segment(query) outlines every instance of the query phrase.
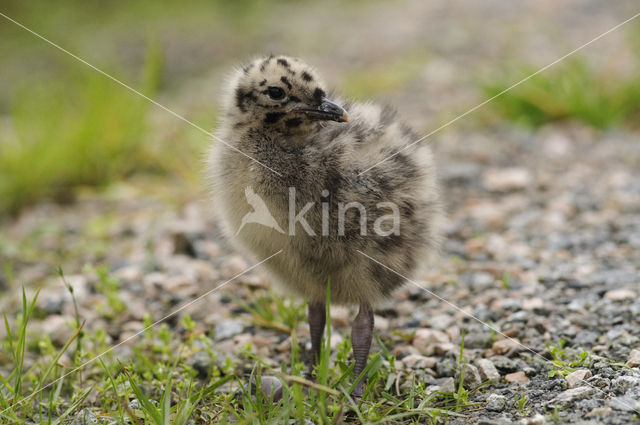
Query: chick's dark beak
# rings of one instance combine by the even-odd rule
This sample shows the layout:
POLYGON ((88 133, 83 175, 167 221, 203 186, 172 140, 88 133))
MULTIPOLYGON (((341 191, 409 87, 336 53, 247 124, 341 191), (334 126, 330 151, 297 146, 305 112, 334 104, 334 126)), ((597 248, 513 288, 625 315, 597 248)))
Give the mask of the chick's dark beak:
POLYGON ((320 104, 316 107, 308 108, 303 108, 297 109, 297 111, 305 114, 308 118, 312 120, 325 121, 329 120, 339 122, 348 122, 348 113, 340 106, 323 97, 320 104))
POLYGON ((322 98, 322 102, 319 108, 319 110, 327 116, 327 119, 339 122, 348 122, 349 117, 346 111, 340 106, 329 100, 325 98, 322 98))

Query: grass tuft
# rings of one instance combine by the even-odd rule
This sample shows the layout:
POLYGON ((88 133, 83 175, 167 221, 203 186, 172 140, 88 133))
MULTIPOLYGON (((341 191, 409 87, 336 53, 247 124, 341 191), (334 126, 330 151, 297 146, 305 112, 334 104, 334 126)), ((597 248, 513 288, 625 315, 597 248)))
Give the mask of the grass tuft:
MULTIPOLYGON (((640 80, 637 76, 612 78, 609 74, 597 71, 582 57, 571 57, 561 63, 539 74, 515 88, 501 95, 491 102, 492 108, 501 116, 518 124, 531 127, 537 127, 556 122, 578 121, 598 129, 603 129, 622 125, 637 128, 640 122, 640 80)), ((537 71, 530 66, 511 67, 497 80, 485 81, 480 85, 488 97, 492 97, 507 89, 512 83, 537 71)))
MULTIPOLYGON (((9 131, 0 132, 0 213, 15 213, 23 206, 43 197, 64 200, 73 196, 72 187, 79 185, 101 185, 143 169, 157 169, 144 137, 150 104, 139 96, 114 86, 114 82, 91 70, 80 68, 75 62, 69 64, 69 73, 59 80, 30 80, 18 90, 13 102, 7 124, 9 131)), ((137 85, 147 96, 153 96, 160 75, 161 57, 158 49, 150 48, 137 85)))
MULTIPOLYGON (((224 357, 215 351, 215 344, 189 315, 182 316, 176 329, 169 328, 166 324, 150 329, 132 342, 131 354, 124 358, 112 352, 105 353, 104 331, 84 330, 78 313, 74 319, 76 331, 60 350, 55 350, 46 335, 36 342, 26 339, 39 337, 26 329, 32 320, 37 293, 31 300, 23 293, 22 312, 14 323, 4 314, 6 337, 1 341, 3 349, 0 353, 0 423, 18 423, 27 420, 37 423, 67 423, 95 416, 102 420, 136 424, 238 423, 284 423, 312 421, 323 424, 359 422, 366 424, 393 423, 439 423, 462 415, 468 406, 466 390, 460 386, 455 394, 437 392, 422 383, 418 376, 396 367, 396 361, 379 335, 375 334, 380 350, 371 354, 364 374, 368 376, 364 396, 357 406, 349 396, 354 382, 350 342, 347 338, 333 351, 328 341, 335 331, 327 319, 327 334, 315 372, 315 380, 308 379, 296 331, 304 320, 304 303, 282 300, 282 296, 261 289, 263 300, 258 309, 245 309, 248 318, 263 315, 269 319, 255 321, 257 325, 291 339, 290 360, 274 368, 255 355, 251 346, 241 349, 236 357, 224 357), (275 403, 260 388, 262 379, 278 379, 282 385, 283 398, 275 403), (211 363, 205 377, 190 366, 192 355, 202 351, 210 357, 211 363), (82 333, 82 344, 69 349, 82 333), (255 392, 249 384, 253 378, 258 384, 255 392), (98 355, 103 355, 96 362, 86 363, 98 355), (402 390, 407 380, 414 383, 402 390), (247 366, 252 375, 246 376, 247 366), (81 370, 73 370, 85 364, 81 370)), ((327 301, 327 315, 329 319, 331 306, 327 301)), ((145 324, 151 324, 151 317, 146 317, 145 324)))

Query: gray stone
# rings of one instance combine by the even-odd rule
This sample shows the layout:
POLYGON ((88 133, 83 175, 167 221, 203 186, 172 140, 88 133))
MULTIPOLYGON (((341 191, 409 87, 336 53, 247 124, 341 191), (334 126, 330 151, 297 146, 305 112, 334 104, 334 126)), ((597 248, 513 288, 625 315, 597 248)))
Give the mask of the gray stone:
MULTIPOLYGON (((283 387, 281 381, 277 377, 273 376, 262 376, 260 379, 260 386, 263 393, 265 397, 273 402, 279 401, 282 397, 283 387)), ((251 386, 251 393, 254 394, 256 393, 256 387, 255 378, 252 379, 251 386)))
POLYGON ((434 329, 443 331, 450 327, 455 323, 455 319, 451 315, 445 314, 439 314, 428 318, 427 321, 428 326, 434 329))
POLYGON ((419 369, 432 368, 437 364, 437 359, 433 357, 427 357, 417 354, 410 354, 405 357, 401 360, 406 366, 406 367, 410 369, 419 369))
POLYGON ((594 388, 586 386, 565 390, 549 402, 547 403, 552 406, 558 406, 560 407, 567 406, 578 401, 586 398, 594 394, 596 390, 594 388))
POLYGON ((640 400, 627 396, 619 396, 611 398, 609 405, 612 409, 617 410, 629 412, 633 412, 640 409, 640 400))
POLYGON ((585 418, 590 418, 595 416, 606 417, 610 416, 612 411, 613 410, 609 407, 597 407, 595 408, 585 415, 585 418))
POLYGON ((521 348, 521 344, 517 339, 513 338, 508 338, 499 340, 494 343, 492 348, 495 354, 505 354, 517 350, 521 348))
MULTIPOLYGON (((463 388, 468 389, 473 389, 478 387, 482 382, 480 374, 477 367, 471 364, 467 364, 463 366, 464 372, 463 388)), ((458 370, 454 379, 459 383, 460 370, 458 370)))
POLYGON ((446 393, 454 393, 456 390, 455 385, 455 381, 453 377, 447 377, 442 380, 439 386, 440 386, 440 391, 446 393))
POLYGON ((536 413, 533 417, 529 418, 525 418, 521 419, 518 423, 522 425, 543 425, 547 423, 545 416, 539 413, 536 413))
POLYGON ((438 361, 435 367, 436 372, 438 377, 452 377, 456 375, 457 365, 455 361, 445 359, 445 360, 438 361))
POLYGON ((631 388, 635 386, 640 386, 640 378, 631 376, 624 375, 614 379, 611 383, 612 390, 618 394, 624 394, 631 388))
POLYGON ((640 366, 640 350, 634 349, 630 351, 630 353, 629 357, 626 363, 626 365, 633 368, 636 367, 640 366))
POLYGON ((74 418, 73 425, 91 425, 99 423, 98 419, 94 413, 88 408, 85 408, 76 414, 74 418))
POLYGON ((519 167, 512 167, 508 168, 493 168, 485 171, 482 177, 482 183, 485 189, 496 192, 500 192, 526 189, 532 182, 532 177, 530 172, 526 169, 519 167))
POLYGON ((57 277, 43 289, 41 291, 37 301, 37 305, 43 308, 49 314, 60 314, 71 311, 64 307, 70 307, 74 297, 77 303, 81 304, 86 301, 89 295, 90 291, 88 280, 84 275, 65 275, 64 280, 57 277), (70 285, 73 291, 73 297, 68 288, 66 284, 70 285))
POLYGON ((501 376, 494 364, 491 360, 487 359, 478 359, 475 363, 478 369, 480 376, 483 381, 493 380, 495 381, 499 381, 501 376))
POLYGON ((576 335, 573 341, 576 345, 580 345, 591 344, 595 343, 600 334, 596 332, 588 330, 580 330, 576 335))
POLYGON ((465 349, 478 349, 489 348, 491 344, 491 335, 488 333, 478 332, 475 332, 465 335, 464 344, 465 349))
POLYGON ((486 410, 497 412, 502 412, 506 407, 506 397, 502 395, 494 394, 490 394, 487 400, 485 407, 486 410))
POLYGON ((569 374, 565 378, 569 388, 574 388, 581 385, 585 385, 584 380, 587 378, 591 377, 591 372, 587 369, 579 369, 569 374))
POLYGON ((199 376, 203 378, 207 378, 211 365, 211 358, 209 354, 205 352, 200 351, 195 354, 190 361, 190 365, 193 369, 197 371, 199 376))
POLYGON ((512 425, 515 423, 503 417, 501 418, 482 418, 476 423, 479 425, 512 425))
POLYGON ((231 319, 220 322, 216 325, 214 329, 214 340, 219 341, 230 338, 241 333, 244 329, 244 325, 238 321, 231 319))
POLYGON ((421 354, 428 356, 433 355, 436 351, 437 345, 449 343, 450 339, 448 335, 442 331, 430 329, 418 329, 415 334, 413 340, 413 346, 419 350, 421 354))
POLYGON ((609 300, 616 302, 635 299, 637 295, 634 291, 622 288, 623 289, 617 289, 611 290, 605 293, 604 297, 609 300))
POLYGON ((483 272, 478 272, 471 275, 471 280, 472 284, 475 289, 484 289, 489 288, 493 286, 495 280, 494 276, 489 273, 483 272))
POLYGON ((41 325, 41 331, 44 335, 48 335, 53 343, 59 346, 63 346, 69 339, 72 335, 73 331, 71 326, 72 320, 59 315, 51 315, 42 321, 41 325))
POLYGON ((504 356, 494 356, 490 359, 495 366, 498 370, 504 373, 509 373, 517 371, 520 367, 517 360, 511 359, 504 356))
POLYGON ((479 165, 473 162, 453 162, 444 167, 438 169, 440 176, 444 181, 465 183, 476 179, 479 173, 480 169, 479 165))

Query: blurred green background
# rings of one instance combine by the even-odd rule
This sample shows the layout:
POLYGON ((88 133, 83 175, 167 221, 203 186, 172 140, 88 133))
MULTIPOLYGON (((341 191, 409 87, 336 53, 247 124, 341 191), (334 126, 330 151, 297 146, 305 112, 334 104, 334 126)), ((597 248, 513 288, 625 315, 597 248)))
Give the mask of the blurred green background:
MULTIPOLYGON (((591 10, 574 10, 585 22, 567 26, 575 18, 548 5, 541 9, 531 5, 527 15, 508 6, 498 8, 504 16, 487 6, 486 16, 465 14, 459 7, 412 1, 325 1, 207 1, 175 2, 59 1, 54 3, 39 1, 3 3, 1 11, 207 130, 215 129, 219 96, 226 71, 257 54, 282 53, 300 56, 317 66, 330 83, 346 95, 361 99, 378 99, 393 104, 420 133, 428 131, 505 88, 627 17, 627 1, 612 7, 589 28, 589 19, 595 19, 591 10), (547 26, 528 28, 517 23, 533 15, 547 26), (490 25, 491 18, 501 25, 490 25)), ((71 201, 78 187, 104 187, 109 183, 134 176, 178 179, 187 189, 201 187, 202 156, 210 137, 167 113, 4 18, 0 19, 0 214, 14 214, 37 200, 71 201)), ((576 121, 600 131, 618 127, 637 128, 640 121, 640 26, 634 22, 607 39, 542 73, 464 120, 479 129, 511 122, 534 129, 554 122, 576 121)))

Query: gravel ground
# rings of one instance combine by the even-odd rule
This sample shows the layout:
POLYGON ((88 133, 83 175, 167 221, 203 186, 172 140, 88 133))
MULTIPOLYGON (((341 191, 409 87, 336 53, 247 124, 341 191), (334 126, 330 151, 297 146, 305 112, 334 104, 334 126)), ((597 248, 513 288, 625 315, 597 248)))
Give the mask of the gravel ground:
MULTIPOLYGON (((398 387, 409 386, 413 377, 439 390, 454 391, 458 351, 464 333, 465 386, 471 390, 489 379, 491 383, 471 393, 469 400, 479 406, 451 424, 569 423, 584 424, 625 424, 638 421, 640 404, 640 148, 636 134, 617 131, 598 133, 580 126, 552 126, 533 132, 502 125, 491 128, 455 128, 432 138, 447 206, 446 237, 439 263, 416 280, 433 294, 409 284, 376 310, 376 331, 398 357, 403 372, 398 387)), ((33 323, 32 333, 47 333, 59 346, 72 334, 73 304, 54 268, 60 264, 75 290, 81 316, 89 330, 107 329, 107 343, 116 344, 142 329, 144 312, 157 320, 247 269, 256 261, 231 250, 221 239, 211 215, 206 193, 186 192, 178 182, 133 180, 99 192, 83 191, 73 205, 40 204, 3 224, 1 253, 12 266, 0 272, 0 311, 14 312, 19 291, 7 282, 26 283, 29 294, 42 287, 38 305, 46 314, 33 323), (126 307, 117 317, 105 318, 108 302, 92 266, 103 263, 120 283, 116 296, 126 307)), ((238 303, 273 283, 258 270, 252 270, 181 311, 206 328, 220 356, 236 356, 239 348, 251 341, 253 352, 274 366, 287 361, 290 342, 282 332, 257 327, 238 303)), ((467 104, 475 98, 456 63, 486 67, 502 53, 491 41, 497 31, 488 31, 484 49, 469 51, 466 37, 484 29, 477 23, 461 38, 450 37, 440 48, 435 64, 424 76, 428 92, 408 90, 389 99, 414 123, 425 125, 424 118, 410 112, 421 96, 444 99, 439 90, 456 89, 434 108, 453 103, 467 104)), ((621 20, 616 13, 587 12, 587 6, 577 21, 604 30, 621 20)), ((355 311, 345 308, 333 309, 334 345, 350 334, 349 321, 355 311)), ((538 20, 551 15, 559 22, 571 22, 570 5, 556 7, 544 1, 532 14, 538 20)), ((495 6, 475 6, 495 22, 517 12, 495 6)), ((528 38, 543 56, 553 60, 555 52, 546 39, 528 38)), ((430 32, 442 31, 451 17, 445 13, 430 32)), ((418 24, 405 26, 407 40, 421 28, 418 24)), ((406 3, 428 17, 438 12, 406 3)), ((116 350, 125 358, 129 353, 126 343, 116 350)), ((305 326, 298 331, 303 342, 309 337, 305 326)), ((567 29, 567 44, 573 45, 576 37, 567 29)), ((335 54, 347 58, 348 44, 335 54)), ((522 33, 535 32, 532 23, 522 33)))
MULTIPOLYGON (((531 424, 557 419, 561 423, 625 424, 638 419, 640 392, 640 284, 640 147, 629 133, 596 134, 584 128, 556 127, 533 133, 501 128, 484 135, 452 134, 435 142, 449 212, 441 262, 417 281, 438 297, 409 284, 376 310, 376 331, 392 348, 405 372, 398 387, 410 385, 412 375, 438 389, 453 391, 461 334, 465 332, 466 386, 471 389, 492 378, 492 384, 470 394, 470 401, 480 405, 469 417, 451 423, 513 423, 527 415, 531 424), (516 406, 523 395, 528 398, 524 412, 516 406), (501 333, 496 333, 478 321, 486 322, 501 333), (398 334, 415 334, 408 340, 398 334), (548 360, 560 360, 555 368, 548 360), (581 351, 588 355, 580 362, 581 351)), ((207 212, 210 206, 200 199, 168 204, 133 181, 99 195, 89 193, 70 206, 39 204, 4 229, 8 241, 38 241, 40 257, 15 262, 15 282, 36 282, 44 288, 38 302, 47 315, 32 330, 46 332, 59 346, 69 337, 74 308, 52 268, 58 256, 75 260, 62 262, 69 282, 74 286, 82 317, 86 319, 88 329, 107 329, 111 343, 117 343, 143 328, 142 315, 147 311, 155 320, 233 277, 255 262, 226 248, 207 212), (82 266, 98 261, 109 265, 111 274, 121 280, 118 298, 127 306, 122 314, 111 320, 104 319, 105 294, 96 292, 96 275, 82 266)), ((238 349, 250 341, 256 354, 275 365, 288 360, 288 341, 282 332, 256 327, 238 304, 235 297, 251 302, 251 293, 271 283, 258 271, 251 271, 182 311, 209 330, 217 351, 223 356, 236 356, 238 349)), ((336 307, 333 312, 334 345, 349 334, 348 323, 354 312, 336 307)), ((1 300, 1 311, 12 311, 18 291, 11 291, 1 300)), ((19 243, 4 245, 8 255, 21 249, 19 243)), ((301 326, 300 337, 305 341, 309 333, 301 326)), ((127 345, 118 348, 120 355, 127 356, 127 345)))

